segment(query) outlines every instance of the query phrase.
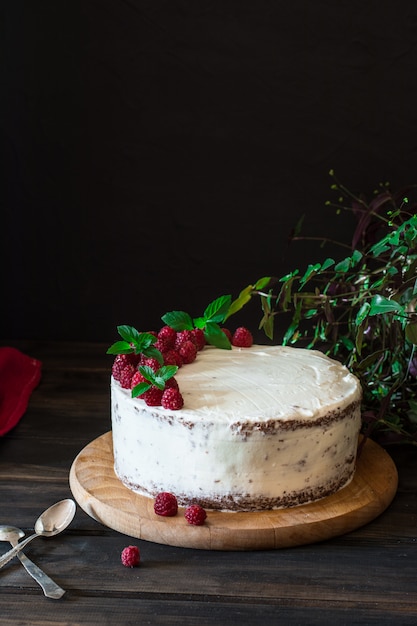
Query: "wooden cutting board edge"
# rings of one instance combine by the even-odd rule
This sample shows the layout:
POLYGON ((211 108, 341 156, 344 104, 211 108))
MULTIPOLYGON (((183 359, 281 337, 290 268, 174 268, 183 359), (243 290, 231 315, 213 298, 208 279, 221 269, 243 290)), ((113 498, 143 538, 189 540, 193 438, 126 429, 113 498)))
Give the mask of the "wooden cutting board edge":
POLYGON ((91 442, 76 457, 71 467, 69 476, 70 488, 79 506, 91 517, 103 525, 128 536, 171 546, 212 550, 256 550, 286 548, 321 541, 350 532, 370 522, 380 515, 392 501, 398 488, 398 475, 395 464, 387 452, 371 440, 367 440, 358 459, 354 478, 348 486, 333 495, 313 503, 288 509, 254 512, 230 512, 210 511, 203 526, 190 526, 183 517, 184 508, 179 508, 178 516, 167 518, 155 515, 153 508, 153 499, 136 494, 124 486, 114 473, 111 430, 91 442))

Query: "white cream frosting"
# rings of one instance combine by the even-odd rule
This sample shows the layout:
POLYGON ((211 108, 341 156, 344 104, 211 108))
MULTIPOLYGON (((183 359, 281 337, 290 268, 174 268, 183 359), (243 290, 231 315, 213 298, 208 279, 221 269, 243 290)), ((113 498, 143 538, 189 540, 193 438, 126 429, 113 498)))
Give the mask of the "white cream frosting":
POLYGON ((130 390, 124 390, 113 378, 111 383, 113 443, 116 473, 125 485, 139 493, 153 496, 160 491, 172 491, 182 503, 198 501, 207 507, 246 510, 289 506, 319 498, 346 485, 353 477, 360 420, 361 389, 358 380, 342 365, 317 351, 277 346, 256 346, 228 351, 208 346, 199 352, 195 361, 180 368, 176 376, 184 401, 184 409, 171 411, 158 407, 148 407, 141 398, 131 399, 130 390))

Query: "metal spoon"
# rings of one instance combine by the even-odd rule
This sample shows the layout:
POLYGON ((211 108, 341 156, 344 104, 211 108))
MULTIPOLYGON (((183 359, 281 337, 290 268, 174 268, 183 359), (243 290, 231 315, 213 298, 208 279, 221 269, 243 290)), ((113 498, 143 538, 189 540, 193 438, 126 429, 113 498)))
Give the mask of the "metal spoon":
MULTIPOLYGON (((57 599, 61 598, 66 591, 60 587, 51 579, 34 563, 21 551, 17 555, 22 564, 26 570, 42 588, 45 596, 50 598, 57 599)), ((24 536, 24 531, 16 527, 7 525, 0 525, 0 541, 9 541, 13 547, 18 544, 18 540, 24 536)))
POLYGON ((31 541, 38 536, 50 537, 56 535, 64 530, 71 523, 76 511, 76 507, 75 502, 71 499, 65 499, 53 505, 42 513, 36 521, 34 529, 35 533, 23 540, 10 550, 0 557, 0 569, 13 558, 21 550, 31 541))

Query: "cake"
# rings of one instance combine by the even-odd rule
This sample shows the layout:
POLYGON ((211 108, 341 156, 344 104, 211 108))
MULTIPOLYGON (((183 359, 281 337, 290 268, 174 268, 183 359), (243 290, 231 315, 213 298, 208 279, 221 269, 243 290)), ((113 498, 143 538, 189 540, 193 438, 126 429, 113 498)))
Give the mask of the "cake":
POLYGON ((209 344, 199 351, 194 361, 178 369, 175 375, 183 398, 183 407, 177 410, 166 409, 161 406, 148 406, 142 397, 132 397, 132 392, 111 376, 111 410, 114 469, 117 476, 129 490, 151 498, 164 491, 175 494, 181 506, 196 503, 208 509, 227 511, 259 511, 292 507, 322 499, 347 486, 354 476, 358 439, 361 423, 360 405, 362 396, 359 381, 345 366, 316 350, 279 346, 253 345, 249 347, 234 347, 225 351, 209 344))

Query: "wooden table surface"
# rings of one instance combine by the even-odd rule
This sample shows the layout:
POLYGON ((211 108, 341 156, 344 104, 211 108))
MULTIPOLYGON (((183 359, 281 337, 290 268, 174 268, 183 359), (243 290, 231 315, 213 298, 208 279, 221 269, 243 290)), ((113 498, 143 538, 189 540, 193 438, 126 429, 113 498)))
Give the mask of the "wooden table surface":
MULTIPOLYGON (((224 552, 179 548, 131 538, 105 527, 90 517, 78 506, 75 518, 68 529, 54 538, 38 538, 26 548, 26 554, 67 591, 61 600, 47 599, 16 558, 0 570, 0 624, 227 624, 374 625, 417 625, 417 450, 408 446, 389 449, 398 469, 400 486, 392 504, 374 521, 346 535, 316 544, 276 550, 224 552), (143 558, 140 567, 132 569, 121 566, 120 553, 130 543, 138 544, 143 558)), ((54 502, 72 496, 69 484, 69 472, 76 455, 91 441, 110 429, 109 394, 110 357, 105 354, 106 345, 23 341, 5 343, 43 361, 42 380, 30 399, 28 410, 16 428, 0 439, 0 522, 16 525, 30 533, 39 514, 54 502)), ((0 551, 5 552, 9 545, 1 542, 0 551)))

